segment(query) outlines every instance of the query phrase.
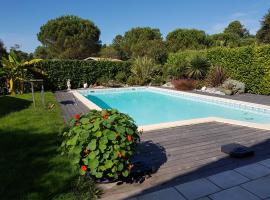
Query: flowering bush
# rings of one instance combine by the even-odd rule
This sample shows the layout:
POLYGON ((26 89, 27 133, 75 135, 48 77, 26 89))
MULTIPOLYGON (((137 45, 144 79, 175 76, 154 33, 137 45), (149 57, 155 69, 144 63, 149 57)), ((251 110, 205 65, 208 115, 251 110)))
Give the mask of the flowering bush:
POLYGON ((132 165, 129 160, 135 150, 136 145, 139 141, 140 137, 139 136, 140 132, 137 131, 137 127, 132 118, 125 114, 119 112, 116 110, 113 109, 109 110, 100 111, 92 110, 89 114, 80 116, 81 115, 75 115, 71 122, 71 126, 63 134, 64 139, 61 146, 62 152, 68 154, 79 171, 81 175, 88 173, 93 177, 99 179, 104 178, 112 180, 115 180, 121 177, 126 177, 129 175, 132 165))

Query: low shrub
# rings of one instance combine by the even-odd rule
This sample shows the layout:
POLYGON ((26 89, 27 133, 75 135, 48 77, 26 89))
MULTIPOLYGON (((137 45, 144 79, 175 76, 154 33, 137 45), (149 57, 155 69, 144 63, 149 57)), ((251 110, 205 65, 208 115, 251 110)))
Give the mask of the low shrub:
POLYGON ((241 94, 245 92, 245 84, 239 81, 231 79, 227 79, 222 85, 221 88, 224 93, 228 95, 241 94))
POLYGON ((113 109, 111 110, 106 110, 100 111, 92 110, 89 114, 80 116, 81 115, 76 115, 74 119, 71 120, 71 126, 63 134, 63 142, 61 146, 62 153, 70 156, 79 173, 82 175, 89 174, 96 179, 106 178, 104 179, 114 180, 128 176, 132 167, 130 159, 134 152, 136 146, 140 139, 137 127, 132 118, 125 114, 121 113, 113 109))
POLYGON ((197 55, 196 56, 191 58, 188 65, 187 65, 185 74, 188 78, 192 78, 198 80, 204 79, 207 73, 210 66, 209 62, 207 61, 206 57, 201 56, 197 55))
POLYGON ((218 66, 212 66, 208 72, 206 79, 206 83, 208 86, 215 87, 220 86, 226 79, 226 74, 224 69, 223 68, 223 67, 216 65, 218 66))
POLYGON ((239 81, 245 83, 246 91, 250 93, 270 95, 270 45, 254 45, 250 46, 235 48, 218 47, 204 50, 196 51, 198 52, 190 51, 186 51, 177 53, 169 54, 168 59, 166 65, 170 66, 169 69, 175 74, 179 73, 178 69, 179 63, 183 63, 183 61, 187 58, 198 54, 206 57, 209 63, 213 66, 220 66, 226 72, 226 76, 239 81))
POLYGON ((192 90, 196 88, 197 81, 192 79, 182 79, 178 80, 172 80, 172 83, 177 90, 181 90, 185 91, 192 90))

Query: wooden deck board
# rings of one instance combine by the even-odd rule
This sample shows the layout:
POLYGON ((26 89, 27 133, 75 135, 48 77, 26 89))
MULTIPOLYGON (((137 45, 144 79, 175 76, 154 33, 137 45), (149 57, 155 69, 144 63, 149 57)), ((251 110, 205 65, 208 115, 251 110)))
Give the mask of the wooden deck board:
POLYGON ((142 135, 142 142, 151 142, 153 145, 157 144, 164 148, 165 152, 165 160, 159 162, 159 159, 164 159, 164 154, 157 149, 153 148, 153 152, 149 149, 143 150, 143 146, 138 148, 138 150, 142 155, 149 160, 153 160, 153 166, 156 162, 160 165, 158 172, 141 184, 125 184, 106 189, 103 198, 107 199, 111 198, 116 199, 124 199, 133 196, 139 195, 166 187, 176 185, 184 182, 211 175, 223 171, 231 169, 261 160, 270 158, 270 131, 261 130, 226 124, 212 122, 210 123, 170 128, 165 130, 149 131, 142 135), (236 159, 228 157, 228 156, 220 151, 220 146, 223 144, 233 143, 231 142, 238 142, 245 145, 253 147, 256 151, 256 156, 245 159, 236 159), (205 135, 203 129, 208 132, 205 135), (164 137, 166 133, 169 137, 164 137))

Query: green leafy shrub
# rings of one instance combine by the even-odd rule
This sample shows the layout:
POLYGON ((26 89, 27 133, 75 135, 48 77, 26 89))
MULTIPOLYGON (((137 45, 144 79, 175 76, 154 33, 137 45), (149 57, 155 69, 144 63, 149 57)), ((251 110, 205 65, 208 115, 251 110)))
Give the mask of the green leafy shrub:
POLYGON ((125 72, 121 71, 117 73, 115 77, 115 80, 119 82, 120 83, 126 83, 127 79, 127 76, 125 72))
POLYGON ((139 142, 139 132, 137 131, 137 127, 132 118, 125 114, 121 113, 113 109, 111 110, 106 110, 100 111, 92 110, 89 114, 81 116, 77 115, 71 121, 71 127, 63 133, 64 140, 61 146, 62 152, 69 155, 78 169, 81 175, 88 173, 93 177, 98 179, 105 178, 114 180, 119 178, 128 176, 132 166, 129 159, 134 153, 137 142, 139 142))
POLYGON ((169 55, 166 66, 167 65, 175 67, 186 57, 198 54, 205 55, 209 63, 214 66, 218 66, 222 67, 225 72, 226 70, 226 76, 239 81, 245 83, 246 91, 250 93, 270 95, 270 45, 262 45, 258 46, 254 45, 244 47, 234 48, 218 47, 205 50, 198 51, 194 53, 193 51, 187 51, 178 53, 170 54, 169 55))
POLYGON ((152 76, 154 75, 157 67, 153 60, 153 59, 146 57, 139 57, 135 59, 132 64, 131 69, 132 79, 131 77, 132 82, 133 82, 138 85, 144 85, 150 83, 151 81, 152 76))
POLYGON ((187 66, 186 71, 185 73, 188 78, 192 78, 197 80, 202 79, 206 76, 207 73, 210 66, 209 62, 207 61, 206 57, 201 56, 197 55, 191 59, 189 64, 187 66))
POLYGON ((101 61, 94 61, 72 60, 45 60, 34 65, 40 69, 44 70, 48 75, 43 77, 35 76, 38 78, 44 78, 45 84, 45 89, 59 90, 67 88, 66 83, 69 78, 71 81, 72 88, 77 88, 82 87, 83 83, 86 82, 90 85, 96 83, 98 79, 102 79, 106 81, 111 80, 115 80, 116 75, 120 72, 126 73, 127 78, 130 74, 130 62, 123 62, 101 61))

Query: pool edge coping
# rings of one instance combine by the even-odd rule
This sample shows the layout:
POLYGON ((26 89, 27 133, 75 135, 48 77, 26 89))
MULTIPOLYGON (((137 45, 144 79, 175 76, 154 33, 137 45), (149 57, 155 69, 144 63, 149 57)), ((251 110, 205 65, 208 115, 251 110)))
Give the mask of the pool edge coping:
MULTIPOLYGON (((270 130, 270 125, 261 124, 257 123, 247 122, 236 120, 228 119, 217 117, 208 117, 206 118, 201 118, 186 120, 177 121, 154 124, 139 126, 138 127, 139 130, 148 131, 163 129, 176 127, 180 126, 184 126, 203 123, 216 122, 225 123, 234 125, 245 126, 245 127, 261 129, 266 130, 270 130)), ((187 94, 185 95, 193 96, 202 97, 206 99, 217 99, 226 102, 232 103, 236 103, 241 105, 245 105, 270 110, 270 106, 265 105, 261 104, 253 103, 242 101, 230 99, 227 99, 220 97, 207 96, 207 95, 191 93, 182 91, 170 90, 170 89, 154 87, 150 86, 146 86, 142 87, 127 87, 131 89, 134 88, 148 88, 156 90, 173 92, 174 93, 187 94)), ((115 90, 128 89, 126 88, 105 88, 103 89, 81 89, 71 90, 70 92, 87 107, 91 110, 103 110, 100 107, 88 99, 78 92, 78 91, 83 90, 102 90, 111 89, 115 90)))

